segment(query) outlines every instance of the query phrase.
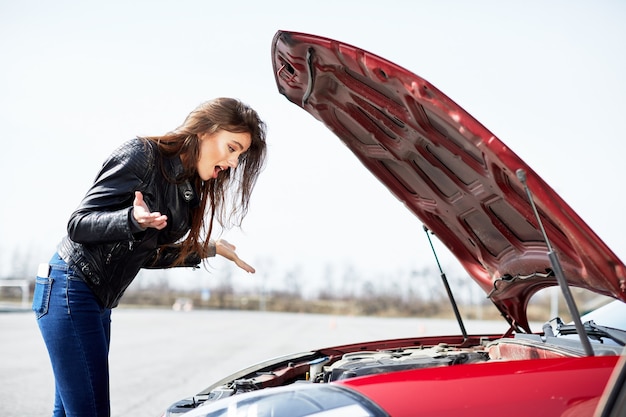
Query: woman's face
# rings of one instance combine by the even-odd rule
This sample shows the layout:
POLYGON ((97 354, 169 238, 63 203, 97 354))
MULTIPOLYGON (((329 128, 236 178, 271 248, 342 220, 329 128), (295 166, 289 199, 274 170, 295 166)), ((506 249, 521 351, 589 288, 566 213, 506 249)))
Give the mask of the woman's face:
POLYGON ((250 133, 235 133, 224 130, 218 130, 217 132, 211 133, 202 133, 198 135, 200 143, 199 154, 199 158, 197 164, 197 171, 199 176, 203 181, 207 181, 212 178, 216 178, 221 171, 231 168, 237 167, 240 155, 247 151, 251 144, 251 137, 250 133))

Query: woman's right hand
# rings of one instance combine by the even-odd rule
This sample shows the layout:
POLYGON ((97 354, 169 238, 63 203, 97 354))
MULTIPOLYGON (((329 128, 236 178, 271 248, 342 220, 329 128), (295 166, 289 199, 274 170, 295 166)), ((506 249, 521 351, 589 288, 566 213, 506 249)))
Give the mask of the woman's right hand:
POLYGON ((135 197, 133 203, 133 211, 132 215, 142 229, 153 228, 160 230, 166 227, 167 223, 167 216, 162 214, 159 212, 151 212, 144 200, 141 191, 135 191, 135 197))

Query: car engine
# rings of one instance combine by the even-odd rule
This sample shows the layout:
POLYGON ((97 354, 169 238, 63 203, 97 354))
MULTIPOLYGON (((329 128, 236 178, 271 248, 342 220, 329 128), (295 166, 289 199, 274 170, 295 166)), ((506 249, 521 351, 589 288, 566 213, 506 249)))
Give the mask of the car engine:
POLYGON ((359 376, 423 368, 438 367, 480 362, 488 360, 488 354, 485 350, 473 351, 475 350, 453 348, 444 344, 441 344, 430 348, 404 349, 386 351, 364 352, 357 352, 345 354, 341 359, 329 366, 321 368, 321 372, 315 372, 316 368, 312 366, 312 382, 330 382, 359 376))

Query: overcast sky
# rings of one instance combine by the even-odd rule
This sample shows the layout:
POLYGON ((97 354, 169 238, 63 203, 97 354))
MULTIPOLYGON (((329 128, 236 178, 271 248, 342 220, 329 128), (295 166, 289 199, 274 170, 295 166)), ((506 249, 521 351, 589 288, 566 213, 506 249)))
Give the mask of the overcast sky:
MULTIPOLYGON (((269 162, 258 183, 243 232, 228 232, 224 237, 238 245, 240 255, 265 275, 296 269, 309 279, 318 280, 321 265, 353 265, 365 271, 436 267, 420 224, 353 156, 327 128, 276 92, 269 49, 276 30, 300 31, 341 40, 388 59, 427 79, 479 120, 541 175, 587 222, 621 259, 626 259, 623 180, 624 170, 626 91, 626 2, 620 1, 356 1, 320 0, 312 2, 242 0, 235 2, 195 0, 157 1, 62 1, 0 0, 0 101, 2 200, 0 207, 0 276, 8 271, 17 254, 29 249, 37 262, 48 260, 65 231, 67 219, 90 185, 103 159, 121 142, 138 135, 158 135, 176 128, 198 103, 217 96, 235 96, 256 108, 268 125, 269 162)), ((242 276, 240 283, 256 278, 242 276)))

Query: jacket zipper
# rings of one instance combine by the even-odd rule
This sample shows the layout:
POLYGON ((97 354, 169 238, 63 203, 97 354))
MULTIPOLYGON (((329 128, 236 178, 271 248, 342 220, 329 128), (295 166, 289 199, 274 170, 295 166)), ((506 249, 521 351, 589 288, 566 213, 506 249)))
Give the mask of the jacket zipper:
MULTIPOLYGON (((105 263, 106 265, 110 264, 112 260, 113 254, 119 247, 122 243, 116 243, 106 256, 105 263)), ((131 239, 129 242, 128 240, 128 249, 129 251, 133 251, 134 247, 134 243, 131 239)))

